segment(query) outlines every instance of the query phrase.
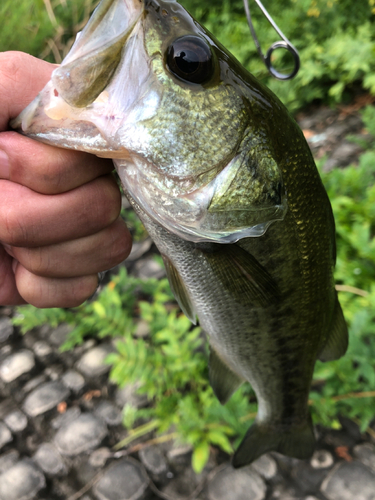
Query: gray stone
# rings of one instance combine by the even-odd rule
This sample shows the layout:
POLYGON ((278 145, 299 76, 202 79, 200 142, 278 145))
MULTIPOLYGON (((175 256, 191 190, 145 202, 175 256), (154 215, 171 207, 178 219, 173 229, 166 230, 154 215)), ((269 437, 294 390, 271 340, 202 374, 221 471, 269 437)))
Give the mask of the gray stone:
POLYGON ((89 377, 96 377, 108 372, 110 369, 110 365, 105 364, 105 359, 109 354, 113 352, 113 347, 108 344, 102 344, 95 347, 86 352, 76 364, 76 368, 86 376, 89 377))
POLYGON ((113 456, 113 454, 108 447, 102 447, 101 448, 94 450, 90 456, 89 460, 89 464, 93 467, 98 468, 98 467, 103 468, 106 464, 107 460, 113 456))
POLYGON ((47 342, 43 341, 36 341, 33 346, 33 350, 36 356, 42 360, 46 359, 47 357, 51 355, 53 351, 51 347, 47 342))
POLYGON ((323 482, 321 488, 322 493, 330 500, 375 500, 375 475, 366 466, 359 462, 354 461, 352 462, 343 462, 334 467, 323 482))
POLYGON ((116 401, 119 406, 122 407, 126 405, 129 405, 139 409, 140 408, 146 406, 148 402, 146 394, 141 395, 136 392, 138 387, 137 384, 129 384, 117 389, 115 396, 116 401))
POLYGON ((137 322, 136 331, 135 329, 134 335, 138 338, 144 338, 150 335, 150 323, 144 320, 141 320, 137 322))
POLYGON ((250 465, 257 473, 266 479, 271 479, 276 475, 277 471, 277 466, 276 462, 273 457, 268 454, 264 454, 250 465))
POLYGON ((107 469, 94 488, 95 497, 99 500, 141 500, 145 498, 147 488, 149 481, 140 463, 132 459, 128 458, 120 461, 107 469))
POLYGON ((122 414, 120 410, 109 401, 102 401, 96 408, 94 413, 99 417, 105 421, 108 426, 115 426, 121 424, 122 420, 122 414))
POLYGON ((34 368, 35 364, 34 356, 32 352, 28 350, 21 350, 11 355, 2 362, 0 366, 0 377, 4 382, 9 383, 15 380, 22 375, 29 372, 34 368))
POLYGON ((332 466, 334 462, 333 456, 332 455, 329 451, 322 449, 320 450, 316 450, 313 455, 310 461, 311 466, 315 469, 327 468, 332 466))
POLYGON ((100 444, 107 434, 107 429, 103 422, 90 413, 82 414, 76 419, 70 422, 66 425, 60 428, 55 437, 55 443, 58 449, 63 455, 74 456, 82 452, 88 451, 93 449, 100 444))
POLYGON ((193 495, 198 483, 198 477, 197 475, 190 466, 188 466, 170 480, 168 482, 166 486, 162 488, 162 493, 168 497, 166 498, 177 499, 186 499, 193 495))
POLYGON ((47 366, 44 372, 48 378, 49 379, 53 381, 56 381, 61 379, 64 369, 63 365, 55 364, 53 365, 47 366))
POLYGON ((14 450, 9 450, 8 452, 1 455, 0 456, 0 475, 2 474, 9 469, 18 461, 19 455, 18 451, 13 449, 14 450))
POLYGON ((52 382, 47 382, 33 390, 26 398, 24 404, 24 409, 28 416, 34 417, 44 413, 54 408, 69 395, 69 391, 66 386, 59 381, 50 381, 52 382))
POLYGON ((365 443, 355 446, 353 451, 355 456, 365 465, 367 466, 374 471, 375 471, 375 446, 369 443, 365 443))
POLYGON ((38 449, 35 455, 34 454, 34 459, 41 469, 45 473, 50 476, 62 475, 66 473, 67 470, 64 462, 60 454, 57 450, 52 444, 48 443, 43 443, 38 449))
POLYGON ((266 485, 260 476, 254 471, 249 468, 233 469, 230 465, 218 472, 208 484, 208 500, 228 500, 229 498, 232 500, 262 500, 265 498, 266 490, 266 485))
POLYGON ((37 387, 47 380, 47 377, 43 374, 41 374, 31 379, 24 385, 23 390, 26 393, 30 392, 37 387))
POLYGON ((8 427, 2 422, 0 422, 0 449, 4 447, 7 444, 13 440, 12 435, 8 427))
POLYGON ((0 500, 32 500, 40 490, 45 487, 45 478, 39 469, 38 470, 31 461, 26 459, 19 462, 5 472, 0 477, 0 500))
POLYGON ((15 433, 20 432, 21 432, 27 427, 28 421, 26 416, 23 412, 19 410, 15 410, 10 413, 5 417, 4 416, 4 421, 11 431, 15 433))
POLYGON ((56 347, 60 347, 67 339, 69 334, 72 330, 71 326, 65 323, 58 325, 49 336, 49 340, 52 345, 56 347))
POLYGON ((5 342, 12 334, 14 330, 14 328, 10 319, 6 317, 0 317, 0 342, 5 342))
POLYGON ((161 449, 157 446, 152 446, 141 449, 139 452, 139 457, 147 470, 154 476, 158 476, 167 474, 168 469, 168 465, 164 454, 161 449))
POLYGON ((147 258, 144 258, 137 261, 134 266, 134 271, 137 276, 142 279, 147 279, 151 278, 160 279, 166 275, 165 270, 163 266, 157 262, 151 257, 147 258))
POLYGON ((62 376, 61 380, 66 386, 67 387, 74 392, 77 393, 83 388, 85 384, 85 380, 81 374, 74 370, 69 370, 62 376))
POLYGON ((80 416, 81 412, 80 408, 75 406, 70 408, 65 412, 60 414, 54 418, 51 422, 51 426, 55 429, 58 429, 77 419, 80 416))

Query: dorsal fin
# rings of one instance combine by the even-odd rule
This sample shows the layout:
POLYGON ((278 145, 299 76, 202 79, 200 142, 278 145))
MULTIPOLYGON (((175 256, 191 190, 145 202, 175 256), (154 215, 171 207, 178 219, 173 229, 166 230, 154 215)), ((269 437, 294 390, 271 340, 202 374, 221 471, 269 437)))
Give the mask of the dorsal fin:
POLYGON ((185 315, 188 317, 193 324, 196 324, 196 313, 193 305, 185 285, 178 271, 168 257, 162 254, 163 259, 167 275, 170 285, 172 292, 185 315))

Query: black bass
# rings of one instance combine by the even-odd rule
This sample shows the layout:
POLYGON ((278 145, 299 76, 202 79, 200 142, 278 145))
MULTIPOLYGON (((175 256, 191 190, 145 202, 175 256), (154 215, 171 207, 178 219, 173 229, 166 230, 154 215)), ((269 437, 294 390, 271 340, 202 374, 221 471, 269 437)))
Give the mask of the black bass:
POLYGON ((113 158, 126 194, 162 254, 172 289, 183 311, 194 322, 198 318, 210 341, 210 382, 220 402, 225 403, 244 380, 254 387, 258 402, 258 413, 232 460, 235 467, 244 466, 271 449, 296 458, 308 458, 314 450, 314 435, 308 407, 308 397, 315 361, 338 359, 347 349, 347 329, 334 287, 335 231, 331 207, 307 144, 298 126, 278 99, 241 66, 209 32, 197 22, 175 1, 151 0, 102 0, 60 67, 56 69, 46 87, 12 124, 24 134, 52 145, 87 151, 99 156, 113 158))

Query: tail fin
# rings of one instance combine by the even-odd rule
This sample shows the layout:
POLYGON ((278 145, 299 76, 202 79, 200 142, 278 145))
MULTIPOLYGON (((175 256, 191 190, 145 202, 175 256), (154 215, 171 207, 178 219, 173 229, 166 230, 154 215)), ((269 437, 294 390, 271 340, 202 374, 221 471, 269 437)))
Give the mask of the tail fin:
POLYGON ((315 445, 315 440, 311 420, 309 420, 303 425, 286 427, 285 425, 276 426, 266 425, 255 423, 251 426, 234 455, 232 463, 235 468, 241 467, 249 464, 263 454, 271 451, 275 451, 285 455, 300 459, 310 458, 313 453, 315 445))

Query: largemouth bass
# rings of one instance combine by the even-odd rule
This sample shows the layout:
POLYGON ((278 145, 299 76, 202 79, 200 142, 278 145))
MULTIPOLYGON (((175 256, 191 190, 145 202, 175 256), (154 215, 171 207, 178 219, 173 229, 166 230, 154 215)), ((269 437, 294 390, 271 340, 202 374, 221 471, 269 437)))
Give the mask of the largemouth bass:
POLYGON ((102 0, 61 66, 54 71, 48 85, 12 124, 23 133, 48 144, 85 151, 113 159, 127 196, 161 252, 171 287, 183 311, 195 323, 197 318, 210 339, 209 379, 216 395, 223 405, 244 380, 251 384, 258 399, 258 415, 234 455, 233 466, 238 467, 250 463, 262 454, 272 450, 297 458, 308 458, 314 450, 314 435, 308 407, 308 395, 315 362, 338 359, 347 349, 347 329, 334 287, 335 231, 331 207, 307 144, 298 126, 275 95, 246 71, 226 49, 177 2, 165 0, 102 0))

